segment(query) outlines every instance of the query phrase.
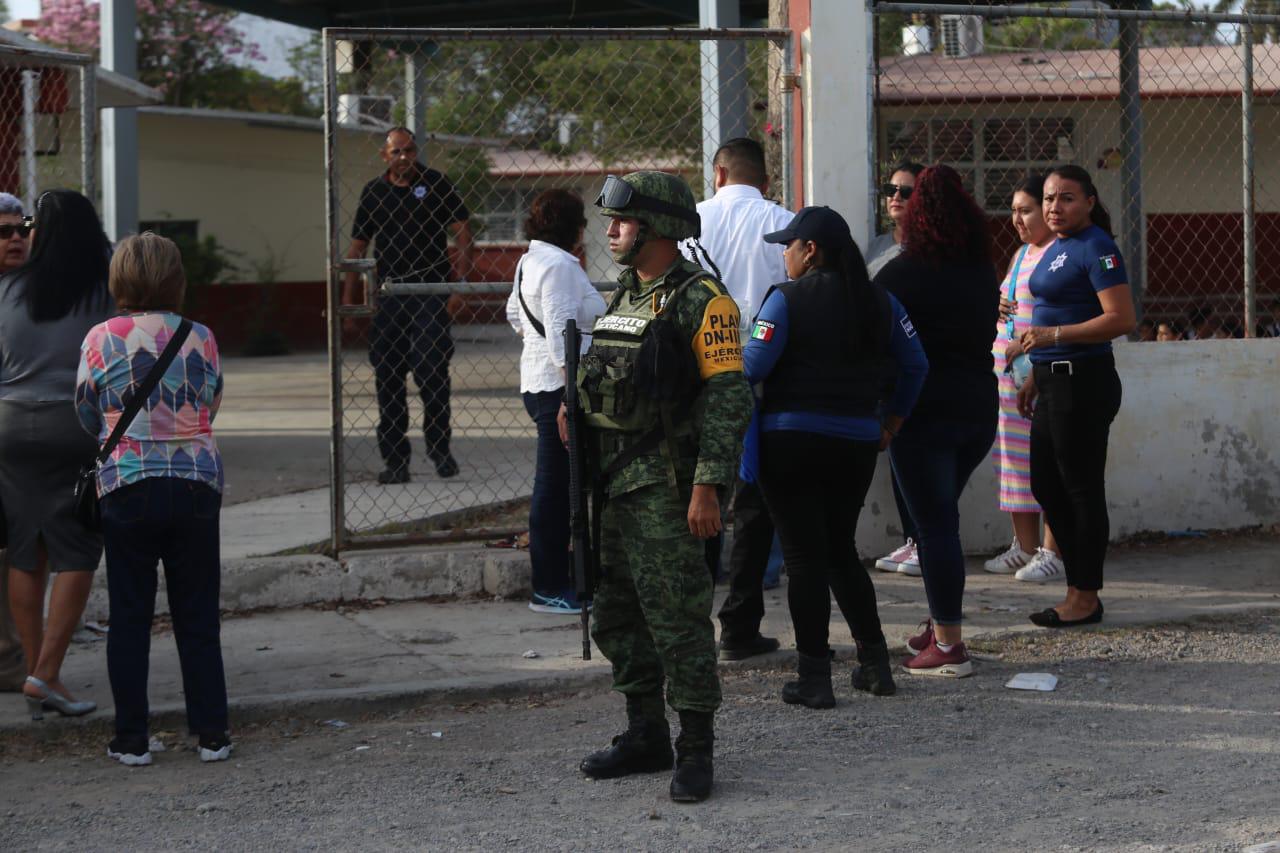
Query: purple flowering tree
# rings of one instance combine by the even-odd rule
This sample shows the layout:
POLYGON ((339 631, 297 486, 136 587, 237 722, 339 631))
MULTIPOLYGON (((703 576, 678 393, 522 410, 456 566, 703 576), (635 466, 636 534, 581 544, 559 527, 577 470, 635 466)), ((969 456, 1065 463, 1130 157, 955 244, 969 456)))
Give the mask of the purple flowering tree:
MULTIPOLYGON (((237 13, 191 0, 137 0, 138 48, 137 66, 139 81, 164 93, 166 103, 173 105, 192 105, 204 88, 200 83, 205 78, 223 76, 234 67, 232 58, 265 59, 257 44, 249 41, 232 23, 237 13)), ((41 19, 34 33, 38 39, 51 45, 97 56, 99 51, 100 6, 89 0, 43 0, 41 19)))

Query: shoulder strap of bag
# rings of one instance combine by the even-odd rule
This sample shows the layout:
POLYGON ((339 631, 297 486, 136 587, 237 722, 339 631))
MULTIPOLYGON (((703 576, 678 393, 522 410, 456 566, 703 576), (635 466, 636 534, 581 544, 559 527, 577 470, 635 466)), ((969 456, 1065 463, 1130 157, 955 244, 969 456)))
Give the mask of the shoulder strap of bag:
MULTIPOLYGON (((1024 244, 1015 258, 1011 272, 1007 298, 1011 302, 1015 301, 1018 278, 1021 264, 1030 247, 1030 244, 1024 244)), ((1010 314, 1007 324, 1007 332, 1010 339, 1014 337, 1015 327, 1013 314, 1010 314)))
POLYGON ((192 323, 189 319, 182 318, 173 335, 158 359, 141 384, 129 395, 122 413, 115 427, 96 457, 99 464, 107 460, 174 360, 191 331, 192 323))
POLYGON ((516 277, 515 285, 519 302, 530 323, 539 336, 546 338, 546 333, 544 324, 535 317, 533 315, 524 299, 521 286, 522 278, 522 270, 519 266, 516 271, 516 277))

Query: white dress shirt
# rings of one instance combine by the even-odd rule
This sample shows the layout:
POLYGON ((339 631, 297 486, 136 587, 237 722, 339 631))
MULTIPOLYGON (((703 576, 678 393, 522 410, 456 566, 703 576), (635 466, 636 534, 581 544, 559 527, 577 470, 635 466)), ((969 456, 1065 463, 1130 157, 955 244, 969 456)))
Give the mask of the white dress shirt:
POLYGON ((604 313, 606 306, 603 298, 595 289, 576 256, 553 244, 531 239, 528 251, 517 264, 516 281, 520 287, 514 286, 507 302, 506 317, 515 331, 524 338, 520 365, 522 394, 560 390, 565 384, 563 373, 565 361, 563 330, 568 319, 575 318, 582 333, 582 353, 590 343, 590 332, 597 317, 604 313), (538 333, 520 305, 519 288, 529 311, 545 328, 546 338, 538 333))
MULTIPOLYGON (((770 286, 788 281, 783 259, 784 245, 764 243, 762 236, 786 228, 794 215, 784 207, 765 198, 757 188, 741 184, 730 184, 719 189, 713 197, 696 205, 702 221, 701 243, 720 272, 722 281, 740 308, 742 330, 748 330, 770 286)), ((701 252, 696 252, 690 240, 681 245, 685 257, 695 257, 704 268, 712 271, 701 252)))

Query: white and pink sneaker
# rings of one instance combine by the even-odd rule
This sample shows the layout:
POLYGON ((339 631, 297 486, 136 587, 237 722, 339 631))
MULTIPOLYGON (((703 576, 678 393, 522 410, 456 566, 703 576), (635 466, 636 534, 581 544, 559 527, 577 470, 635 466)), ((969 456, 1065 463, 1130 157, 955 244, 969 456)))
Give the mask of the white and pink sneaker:
POLYGON ((876 569, 886 572, 896 572, 919 576, 919 563, 916 545, 912 538, 907 538, 904 544, 889 554, 878 559, 875 564, 876 569), (906 570, 902 568, 903 564, 914 564, 915 571, 906 570))

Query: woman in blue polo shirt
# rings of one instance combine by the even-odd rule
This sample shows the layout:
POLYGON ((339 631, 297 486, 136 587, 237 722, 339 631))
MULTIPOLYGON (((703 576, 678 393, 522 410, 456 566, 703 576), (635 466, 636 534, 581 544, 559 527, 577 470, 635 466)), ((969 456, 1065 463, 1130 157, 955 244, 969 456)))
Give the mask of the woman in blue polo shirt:
POLYGON ((863 258, 843 217, 827 207, 808 207, 797 213, 786 229, 765 235, 766 242, 785 244, 784 260, 790 281, 769 290, 744 351, 744 369, 751 384, 764 388, 760 415, 759 480, 780 539, 789 578, 788 599, 799 655, 799 679, 784 685, 783 701, 820 709, 834 706, 829 639, 831 596, 835 598, 858 645, 859 668, 853 672, 853 688, 885 696, 895 690, 873 585, 855 550, 855 528, 880 452, 886 448, 913 407, 929 366, 910 320, 896 299, 869 281, 863 258), (885 373, 892 365, 898 378, 883 424, 877 414, 885 373))
POLYGON ((1068 584, 1066 598, 1054 607, 1030 615, 1033 624, 1057 628, 1101 622, 1104 608, 1097 594, 1103 584, 1103 565, 1110 532, 1105 490, 1105 467, 1110 425, 1120 408, 1122 389, 1112 353, 1111 341, 1134 330, 1136 318, 1124 262, 1111 235, 1110 218, 1087 171, 1075 166, 1061 166, 1048 174, 1043 195, 1044 219, 1058 238, 1047 248, 1029 281, 1035 304, 1031 327, 1022 334, 1022 347, 1033 363, 1032 379, 1019 391, 1019 411, 1032 419, 1030 462, 1032 489, 1061 548, 1068 584))

